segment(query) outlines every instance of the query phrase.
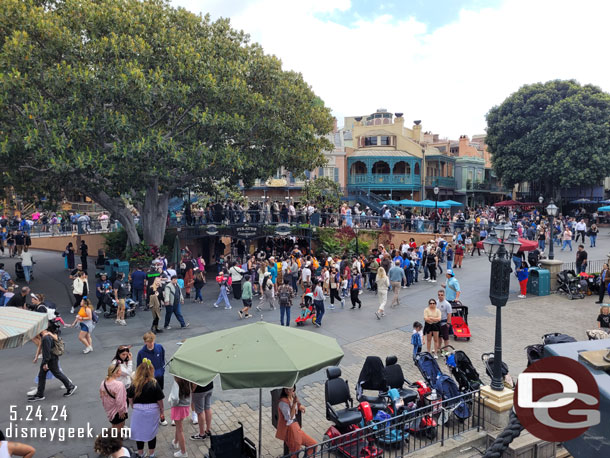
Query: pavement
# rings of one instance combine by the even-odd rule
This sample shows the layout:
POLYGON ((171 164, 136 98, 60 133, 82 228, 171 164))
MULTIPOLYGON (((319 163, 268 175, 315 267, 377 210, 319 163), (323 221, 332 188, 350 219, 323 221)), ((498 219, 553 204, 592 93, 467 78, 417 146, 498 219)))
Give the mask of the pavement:
MULTIPOLYGON (((62 370, 80 387, 71 398, 63 398, 63 387, 54 380, 47 384, 45 401, 35 404, 26 403, 26 395, 38 371, 38 364, 31 363, 36 348, 30 343, 19 349, 0 351, 1 382, 3 388, 0 392, 0 429, 24 427, 40 432, 42 426, 53 428, 90 428, 94 432, 108 425, 99 397, 99 386, 118 345, 133 344, 135 354, 142 344, 141 336, 150 328, 151 312, 140 312, 123 328, 102 317, 93 334, 94 352, 84 355, 75 329, 65 329, 66 353, 61 359, 62 370), (51 420, 52 413, 65 407, 67 420, 51 420)), ((401 291, 401 306, 386 309, 387 316, 378 321, 374 315, 377 305, 376 295, 366 292, 361 297, 364 306, 359 310, 341 309, 329 310, 327 302, 323 328, 308 325, 302 329, 335 337, 346 353, 340 367, 352 390, 366 356, 377 355, 383 358, 396 354, 408 380, 422 378, 411 360, 412 350, 410 339, 413 321, 422 321, 428 298, 435 297, 442 281, 436 284, 422 282, 401 291)), ((510 302, 503 309, 503 357, 514 377, 526 367, 525 345, 541 342, 541 335, 550 332, 562 332, 584 340, 586 330, 596 327, 595 319, 599 309, 594 296, 572 301, 557 295, 517 299, 518 282, 512 277, 510 302)), ((488 299, 490 263, 482 256, 467 257, 463 268, 455 270, 462 289, 461 301, 470 308, 469 322, 472 335, 471 341, 450 342, 457 349, 464 350, 470 357, 485 383, 490 382, 480 359, 481 353, 493 351, 495 312, 488 299)), ((238 301, 233 300, 233 310, 211 307, 219 291, 213 280, 204 287, 204 304, 187 302, 183 308, 184 318, 192 324, 188 329, 173 329, 160 334, 157 341, 165 347, 168 359, 179 347, 175 344, 186 338, 217 330, 249 323, 237 319, 238 301)), ((213 432, 220 433, 235 429, 242 421, 247 436, 258 443, 258 390, 223 390, 216 382, 213 397, 213 432)), ((33 292, 42 292, 58 305, 63 317, 70 319, 70 283, 60 253, 35 252, 35 279, 30 286, 33 292)), ((303 419, 303 430, 319 441, 330 424, 325 418, 324 401, 324 370, 300 380, 297 393, 307 409, 303 419)), ((37 457, 94 457, 92 438, 76 438, 63 441, 37 437, 18 439, 37 447, 37 457)), ((263 456, 272 457, 282 455, 282 444, 274 438, 275 432, 271 424, 270 392, 266 389, 263 393, 263 414, 262 443, 263 456)), ((172 456, 173 426, 159 427, 157 457, 172 456)), ((189 421, 185 429, 189 457, 204 457, 210 440, 195 442, 187 439, 198 430, 189 421)), ((596 248, 587 248, 591 260, 605 259, 610 249, 610 235, 600 234, 596 248)), ((253 318, 279 323, 279 311, 265 310, 253 318)), ((556 259, 573 262, 575 253, 556 251, 556 259)), ((6 270, 13 275, 15 259, 5 259, 6 270)), ((171 384, 167 376, 165 392, 168 397, 171 384)), ((128 440, 127 445, 133 447, 134 443, 128 440)), ((92 284, 94 270, 90 269, 92 284)))

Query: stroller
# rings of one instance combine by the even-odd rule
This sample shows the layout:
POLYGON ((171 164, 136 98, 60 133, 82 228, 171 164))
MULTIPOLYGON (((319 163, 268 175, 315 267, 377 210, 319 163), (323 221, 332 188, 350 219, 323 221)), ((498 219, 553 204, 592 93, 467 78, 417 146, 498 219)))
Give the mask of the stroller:
MULTIPOLYGON (((118 305, 116 301, 110 292, 106 292, 102 300, 105 305, 109 307, 109 310, 104 312, 104 318, 110 318, 116 316, 118 307, 118 305)), ((130 298, 125 298, 125 317, 135 317, 136 313, 137 304, 134 300, 130 298)))
POLYGON ((453 376, 458 383, 460 392, 464 393, 474 391, 480 388, 482 384, 478 373, 466 353, 460 350, 456 350, 450 345, 441 348, 441 351, 445 349, 450 349, 451 353, 447 354, 445 358, 445 362, 450 369, 453 376))
MULTIPOLYGON (((491 378, 493 378, 494 353, 483 353, 481 358, 485 366, 487 375, 491 378)), ((510 389, 514 389, 514 382, 509 372, 507 364, 502 360, 502 377, 504 386, 510 389)))
POLYGON ((453 331, 454 339, 463 338, 469 341, 471 336, 471 333, 468 324, 468 307, 463 305, 460 301, 455 301, 451 303, 452 308, 451 321, 451 326, 453 331))
POLYGON ((573 270, 562 270, 557 276, 558 287, 557 292, 565 294, 571 299, 578 298, 583 299, 585 296, 582 285, 580 283, 580 279, 573 270))
POLYGON ((576 342, 576 339, 568 335, 559 333, 551 333, 545 334, 542 338, 544 344, 536 344, 525 347, 526 352, 528 361, 527 367, 534 363, 543 358, 544 352, 544 348, 546 345, 564 343, 576 342))
POLYGON ((443 409, 438 421, 439 423, 444 425, 449 419, 451 414, 455 415, 458 421, 462 422, 470 416, 470 409, 464 397, 457 399, 452 399, 461 395, 456 382, 449 375, 441 374, 438 378, 435 387, 436 391, 444 401, 442 405, 443 409))
POLYGON ((610 334, 603 329, 598 329, 586 330, 586 334, 589 340, 595 340, 608 339, 610 338, 610 334))
POLYGON ((435 387, 437 379, 442 373, 435 358, 431 354, 427 352, 420 352, 415 358, 415 364, 419 370, 428 386, 435 387))
MULTIPOLYGON (((15 265, 15 274, 17 279, 25 279, 25 276, 23 267, 21 262, 17 262, 15 265)), ((30 279, 33 280, 34 278, 34 273, 33 269, 34 268, 30 269, 30 279)))
POLYGON ((304 303, 301 306, 301 312, 299 316, 295 319, 295 323, 299 326, 303 326, 306 324, 307 320, 311 320, 312 323, 315 323, 315 308, 313 305, 313 298, 312 300, 313 294, 309 293, 305 295, 304 303))

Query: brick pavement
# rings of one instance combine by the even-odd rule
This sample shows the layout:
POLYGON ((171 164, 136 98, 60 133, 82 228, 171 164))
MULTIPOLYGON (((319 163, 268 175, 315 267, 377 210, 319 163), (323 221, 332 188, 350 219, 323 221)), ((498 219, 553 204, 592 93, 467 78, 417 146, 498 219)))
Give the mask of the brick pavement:
MULTIPOLYGON (((594 296, 572 301, 557 295, 534 297, 523 300, 509 302, 503 309, 503 359, 508 364, 511 374, 515 376, 525 369, 527 361, 524 349, 526 345, 540 343, 543 333, 560 332, 571 335, 580 340, 586 339, 585 331, 597 326, 595 321, 599 308, 594 302, 594 296)), ((412 349, 410 342, 411 329, 393 330, 347 344, 343 348, 352 364, 342 366, 343 377, 348 379, 352 390, 358 377, 364 358, 369 355, 378 355, 383 359, 389 355, 397 355, 407 378, 413 380, 422 378, 411 361, 412 349)), ((221 400, 223 391, 217 389, 215 393, 213 429, 216 433, 226 432, 236 428, 240 420, 244 425, 246 435, 256 443, 258 439, 258 407, 245 404, 237 405, 221 400)), ((481 353, 493 351, 495 323, 495 307, 488 306, 489 315, 473 317, 469 322, 473 336, 470 341, 450 342, 453 346, 466 352, 470 357, 485 384, 490 382, 480 358, 481 353)), ((311 384, 298 386, 298 393, 307 410, 303 418, 303 429, 317 440, 321 440, 330 423, 325 418, 323 383, 316 382, 311 384)), ((270 422, 271 410, 269 406, 263 405, 263 456, 268 457, 282 456, 282 444, 274 437, 275 431, 270 422)), ((174 427, 161 427, 158 442, 158 456, 171 456, 171 442, 174 432, 174 427)), ((203 457, 207 453, 209 441, 194 442, 187 439, 187 448, 190 457, 203 457)), ((185 429, 187 435, 197 433, 197 427, 189 423, 185 429)), ((439 359, 440 369, 445 369, 444 362, 439 359)))

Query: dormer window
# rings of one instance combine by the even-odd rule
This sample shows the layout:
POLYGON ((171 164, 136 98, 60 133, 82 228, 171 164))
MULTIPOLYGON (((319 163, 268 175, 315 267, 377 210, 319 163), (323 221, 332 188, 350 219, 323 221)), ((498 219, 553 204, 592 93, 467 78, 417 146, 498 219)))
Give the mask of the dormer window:
POLYGON ((377 141, 377 136, 367 136, 369 137, 365 137, 365 146, 377 146, 378 142, 377 141))
POLYGON ((392 140, 391 136, 381 136, 380 139, 380 145, 385 146, 389 146, 392 144, 392 140))

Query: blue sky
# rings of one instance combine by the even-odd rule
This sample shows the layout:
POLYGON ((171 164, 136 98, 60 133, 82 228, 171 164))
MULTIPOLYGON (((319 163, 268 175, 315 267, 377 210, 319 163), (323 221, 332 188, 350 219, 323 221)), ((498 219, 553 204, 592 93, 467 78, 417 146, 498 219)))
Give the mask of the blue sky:
POLYGON ((372 20, 383 15, 389 15, 395 21, 412 17, 426 25, 428 33, 447 24, 458 20, 459 14, 462 9, 475 10, 498 7, 502 0, 352 0, 350 9, 343 11, 335 10, 331 12, 318 13, 317 17, 324 21, 331 21, 349 27, 353 26, 358 20, 372 20))

